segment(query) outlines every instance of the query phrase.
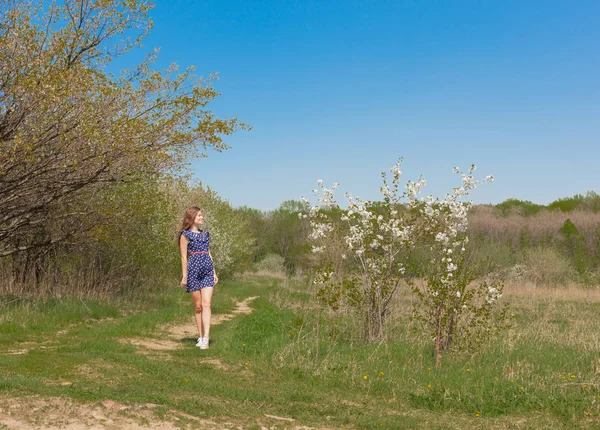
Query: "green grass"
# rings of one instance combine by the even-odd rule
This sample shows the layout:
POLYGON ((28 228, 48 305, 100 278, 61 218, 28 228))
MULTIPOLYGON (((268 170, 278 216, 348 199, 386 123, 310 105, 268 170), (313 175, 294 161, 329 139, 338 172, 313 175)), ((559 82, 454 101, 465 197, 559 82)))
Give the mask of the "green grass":
POLYGON ((164 339, 163 325, 189 322, 192 314, 191 300, 179 290, 156 287, 135 300, 89 301, 70 299, 45 303, 23 302, 2 309, 0 324, 0 397, 66 397, 82 403, 109 399, 125 404, 155 404, 157 420, 171 410, 251 428, 268 420, 264 414, 294 418, 296 422, 270 421, 279 428, 298 425, 334 428, 459 428, 569 428, 598 428, 600 395, 599 303, 589 303, 577 297, 571 299, 510 297, 515 314, 515 326, 477 352, 446 355, 442 368, 435 370, 430 343, 411 328, 401 299, 396 307, 396 313, 389 322, 391 342, 365 345, 360 340, 360 325, 350 314, 317 313, 304 283, 248 275, 237 281, 224 282, 214 293, 213 314, 230 313, 235 302, 251 296, 260 296, 250 305, 255 311, 211 328, 212 348, 204 352, 194 347, 193 339, 180 339, 183 348, 146 353, 122 339, 164 339), (221 367, 205 362, 206 358, 220 361, 221 367))

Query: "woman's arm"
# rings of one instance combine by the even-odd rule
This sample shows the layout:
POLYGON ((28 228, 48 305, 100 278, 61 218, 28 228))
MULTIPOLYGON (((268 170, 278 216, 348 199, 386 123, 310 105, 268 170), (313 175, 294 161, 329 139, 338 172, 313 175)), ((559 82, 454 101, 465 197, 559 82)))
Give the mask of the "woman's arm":
POLYGON ((213 262, 213 270, 214 280, 214 284, 215 286, 218 282, 218 277, 217 277, 215 268, 214 261, 211 254, 210 253, 210 249, 208 252, 212 262, 213 262))
POLYGON ((182 280, 180 286, 184 288, 187 284, 187 262, 188 258, 187 253, 187 246, 189 242, 188 238, 182 234, 180 236, 179 244, 181 260, 182 268, 182 280))

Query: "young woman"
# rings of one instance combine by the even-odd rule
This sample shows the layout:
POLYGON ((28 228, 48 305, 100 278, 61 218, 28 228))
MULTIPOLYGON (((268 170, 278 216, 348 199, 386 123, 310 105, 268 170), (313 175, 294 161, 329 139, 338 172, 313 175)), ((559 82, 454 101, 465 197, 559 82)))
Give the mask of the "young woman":
POLYGON ((208 231, 201 230, 200 227, 203 223, 203 215, 199 207, 191 207, 186 210, 180 231, 179 240, 183 276, 180 286, 184 288, 186 292, 190 293, 195 307, 195 317, 199 335, 200 336, 196 345, 202 349, 208 349, 211 313, 211 303, 213 288, 218 281, 209 247, 210 235, 208 231))

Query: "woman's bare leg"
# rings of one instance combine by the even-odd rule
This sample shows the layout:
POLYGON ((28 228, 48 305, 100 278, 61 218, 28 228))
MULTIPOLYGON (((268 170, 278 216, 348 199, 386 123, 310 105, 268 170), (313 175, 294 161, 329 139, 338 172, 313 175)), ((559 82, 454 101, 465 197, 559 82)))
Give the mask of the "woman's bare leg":
POLYGON ((202 306, 202 298, 201 291, 192 291, 191 294, 195 309, 195 318, 198 331, 199 337, 203 337, 202 316, 203 307, 202 306))
POLYGON ((201 289, 201 315, 203 330, 203 334, 201 337, 209 338, 210 325, 211 315, 211 303, 213 291, 213 287, 206 287, 201 289))

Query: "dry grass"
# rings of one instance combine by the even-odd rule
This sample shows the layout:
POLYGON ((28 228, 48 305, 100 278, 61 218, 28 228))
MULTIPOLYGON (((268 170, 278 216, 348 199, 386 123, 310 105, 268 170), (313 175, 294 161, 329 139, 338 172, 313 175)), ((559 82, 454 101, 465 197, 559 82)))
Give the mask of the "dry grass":
POLYGON ((0 269, 0 295, 18 297, 23 299, 32 298, 45 300, 69 297, 100 299, 107 299, 112 296, 131 280, 121 274, 109 272, 104 272, 92 263, 86 269, 63 271, 59 265, 54 266, 54 271, 36 274, 34 270, 27 273, 25 279, 15 279, 8 264, 1 264, 0 269))
POLYGON ((580 284, 574 283, 569 283, 559 288, 546 286, 539 286, 533 282, 509 282, 505 283, 504 296, 525 296, 534 301, 541 299, 546 299, 568 301, 600 302, 600 286, 597 288, 582 288, 580 284))

